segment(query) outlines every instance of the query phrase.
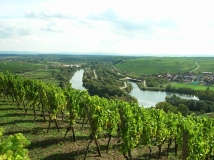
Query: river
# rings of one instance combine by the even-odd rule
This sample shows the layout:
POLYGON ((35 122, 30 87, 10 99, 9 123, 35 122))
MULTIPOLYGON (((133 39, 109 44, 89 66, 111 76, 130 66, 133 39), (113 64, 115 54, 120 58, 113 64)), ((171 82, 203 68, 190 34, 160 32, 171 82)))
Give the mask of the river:
POLYGON ((136 83, 132 82, 128 82, 132 84, 133 88, 130 93, 130 95, 136 97, 140 106, 149 107, 153 106, 154 107, 158 102, 162 102, 165 101, 165 97, 175 95, 180 97, 184 99, 196 99, 198 98, 192 95, 181 94, 175 93, 166 92, 158 91, 154 91, 140 90, 136 83))
POLYGON ((81 70, 76 71, 70 81, 71 85, 72 83, 72 88, 78 89, 80 90, 84 90, 87 88, 83 87, 82 77, 83 78, 84 69, 79 69, 81 70))
MULTIPOLYGON (((136 97, 138 100, 139 105, 145 107, 150 107, 155 106, 158 102, 162 102, 165 101, 165 97, 167 96, 171 96, 175 94, 176 95, 182 98, 187 99, 196 99, 198 98, 192 95, 189 95, 173 93, 157 91, 148 91, 140 90, 136 83, 132 82, 128 82, 132 84, 133 88, 131 92, 129 94, 132 96, 136 97)), ((83 78, 84 69, 81 69, 74 73, 74 75, 70 81, 72 85, 72 87, 76 89, 85 90, 85 89, 83 86, 82 78, 83 78)))

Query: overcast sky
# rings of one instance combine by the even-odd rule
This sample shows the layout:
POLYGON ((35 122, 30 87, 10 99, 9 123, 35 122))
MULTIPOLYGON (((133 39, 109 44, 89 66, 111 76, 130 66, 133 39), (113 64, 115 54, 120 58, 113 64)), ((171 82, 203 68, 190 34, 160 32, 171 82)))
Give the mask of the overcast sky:
POLYGON ((0 0, 0 51, 25 51, 48 52, 97 52, 110 53, 135 54, 148 55, 153 54, 157 54, 161 55, 166 54, 177 55, 208 54, 214 56, 214 0, 119 0, 28 0, 0 0))

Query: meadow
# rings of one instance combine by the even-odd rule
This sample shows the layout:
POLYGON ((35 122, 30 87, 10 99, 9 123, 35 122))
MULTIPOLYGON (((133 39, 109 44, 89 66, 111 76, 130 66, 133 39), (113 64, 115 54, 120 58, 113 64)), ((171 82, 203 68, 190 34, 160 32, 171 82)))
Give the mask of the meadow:
POLYGON ((5 61, 1 61, 0 64, 0 72, 6 73, 7 72, 13 73, 17 73, 25 71, 34 71, 36 70, 45 68, 45 64, 34 63, 28 62, 21 62, 5 61))
POLYGON ((60 73, 60 69, 54 69, 44 68, 42 69, 35 70, 33 71, 27 72, 20 74, 18 74, 22 77, 26 78, 35 79, 42 80, 43 82, 50 83, 58 85, 59 84, 59 80, 54 79, 52 75, 52 72, 60 73))
POLYGON ((41 80, 47 83, 50 83, 58 85, 59 84, 59 80, 54 79, 52 75, 52 73, 53 71, 57 73, 61 72, 60 71, 60 69, 55 69, 47 68, 47 64, 48 65, 50 64, 42 63, 24 62, 7 61, 5 61, 0 62, 0 72, 4 73, 5 75, 7 72, 11 73, 15 73, 21 76, 22 77, 26 78, 35 79, 41 80))
POLYGON ((192 72, 196 74, 203 72, 214 72, 214 57, 139 57, 139 58, 127 60, 123 60, 122 62, 116 64, 115 66, 116 68, 121 70, 121 71, 134 73, 138 75, 151 75, 155 74, 155 75, 159 74, 172 73, 177 73, 192 72), (200 66, 197 70, 194 70, 198 67, 197 64, 200 66))
POLYGON ((214 86, 209 86, 202 85, 198 84, 184 83, 173 82, 172 84, 171 82, 171 86, 177 88, 190 88, 196 90, 207 90, 208 87, 209 87, 209 90, 213 90, 214 92, 214 86))

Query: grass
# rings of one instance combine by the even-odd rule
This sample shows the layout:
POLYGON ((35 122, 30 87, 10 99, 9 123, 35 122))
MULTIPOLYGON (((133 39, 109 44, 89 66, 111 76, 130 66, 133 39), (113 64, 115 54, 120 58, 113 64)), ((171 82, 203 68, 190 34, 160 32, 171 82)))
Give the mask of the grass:
MULTIPOLYGON (((81 128, 80 121, 77 121, 74 127, 75 128, 77 141, 72 143, 71 138, 71 132, 69 132, 64 142, 63 139, 67 126, 66 122, 58 119, 58 124, 60 128, 60 132, 59 133, 53 124, 51 125, 51 129, 47 134, 47 129, 48 123, 44 122, 42 117, 38 116, 34 122, 33 113, 30 109, 25 117, 23 109, 19 109, 9 100, 4 101, 0 97, 0 126, 5 129, 4 136, 6 136, 17 133, 23 133, 26 138, 32 142, 28 147, 30 159, 35 160, 41 159, 46 160, 64 160, 71 159, 80 160, 84 159, 85 151, 89 141, 90 129, 89 124, 85 124, 82 131, 81 128)), ((114 136, 111 142, 111 148, 107 154, 106 151, 106 145, 108 140, 101 136, 98 140, 101 150, 102 157, 98 157, 95 144, 93 142, 89 150, 87 157, 88 160, 96 159, 107 160, 124 159, 123 155, 119 152, 119 148, 118 138, 114 136)), ((145 159, 148 152, 147 146, 142 148, 133 149, 132 154, 136 159, 145 159)), ((157 159, 158 152, 156 151, 158 150, 156 146, 152 147, 152 152, 151 159, 157 159)), ((161 159, 167 159, 164 152, 165 148, 163 148, 161 159)), ((173 157, 173 152, 171 152, 171 157, 173 157)), ((170 149, 173 150, 173 148, 170 149)))
POLYGON ((34 71, 40 69, 45 68, 45 64, 32 63, 28 62, 2 62, 1 60, 0 65, 0 72, 6 73, 7 71, 11 73, 14 73, 22 71, 34 71))
POLYGON ((46 64, 44 63, 23 62, 17 62, 9 61, 5 62, 1 61, 0 64, 0 72, 6 74, 7 72, 19 74, 21 77, 33 79, 37 79, 42 81, 48 83, 54 84, 58 86, 60 82, 60 80, 54 79, 52 75, 53 70, 54 71, 57 73, 61 72, 59 68, 49 68, 48 69, 47 64, 51 64, 50 62, 46 64))
POLYGON ((142 58, 126 60, 119 63, 115 65, 115 67, 123 71, 127 72, 131 72, 140 75, 162 74, 169 73, 176 73, 180 72, 181 73, 188 72, 192 71, 197 68, 197 66, 195 62, 197 62, 199 66, 200 66, 198 70, 195 71, 195 73, 204 72, 214 72, 214 57, 209 57, 205 58, 199 57, 142 57, 142 58))
POLYGON ((36 79, 42 80, 43 81, 47 83, 50 83, 58 85, 60 81, 52 78, 52 72, 54 71, 59 73, 60 71, 60 69, 56 69, 42 68, 44 69, 39 69, 34 71, 28 72, 27 72, 20 74, 19 75, 25 78, 36 79))
POLYGON ((199 58, 195 58, 195 59, 200 66, 198 70, 196 71, 195 72, 195 73, 204 72, 210 72, 214 73, 214 65, 213 67, 214 62, 214 58, 212 57, 197 57, 199 58))
POLYGON ((214 86, 208 86, 198 84, 184 83, 173 82, 172 84, 171 82, 171 86, 173 87, 180 88, 190 88, 196 90, 205 90, 209 87, 209 90, 213 90, 214 92, 214 86))
POLYGON ((200 117, 209 118, 214 118, 214 112, 210 112, 212 113, 206 113, 199 115, 200 117))

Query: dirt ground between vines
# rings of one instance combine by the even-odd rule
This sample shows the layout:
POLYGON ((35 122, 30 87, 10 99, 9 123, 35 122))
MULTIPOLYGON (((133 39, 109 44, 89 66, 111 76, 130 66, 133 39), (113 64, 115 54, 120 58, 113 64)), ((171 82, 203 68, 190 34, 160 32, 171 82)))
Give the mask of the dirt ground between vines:
MULTIPOLYGON (((58 132, 54 123, 52 123, 49 132, 47 133, 48 122, 44 123, 43 117, 41 117, 40 110, 36 119, 34 121, 33 111, 29 110, 27 111, 27 115, 24 115, 23 109, 17 109, 16 105, 12 104, 12 102, 8 100, 4 101, 4 100, 0 98, 0 127, 4 127, 4 137, 8 137, 6 136, 17 133, 23 133, 24 135, 31 143, 28 147, 30 159, 35 160, 41 160, 39 159, 48 160, 80 160, 84 159, 86 149, 90 140, 89 136, 90 134, 90 128, 89 124, 85 124, 81 131, 81 124, 82 120, 80 120, 75 124, 76 142, 72 142, 72 133, 69 131, 65 139, 64 138, 67 128, 67 124, 65 120, 58 119, 58 123, 60 132, 58 132)), ((112 137, 110 149, 108 153, 106 153, 106 146, 109 138, 105 138, 103 134, 98 140, 100 146, 101 154, 100 158, 97 152, 95 142, 91 143, 87 156, 87 160, 99 160, 116 160, 125 159, 123 155, 120 151, 120 145, 121 141, 116 135, 112 137)), ((158 147, 156 146, 152 147, 152 155, 148 158, 149 149, 145 146, 141 148, 132 149, 132 153, 133 159, 158 159, 158 147)), ((170 148, 170 153, 168 157, 166 155, 166 145, 164 145, 161 154, 161 159, 180 159, 174 157, 173 144, 170 148)))

